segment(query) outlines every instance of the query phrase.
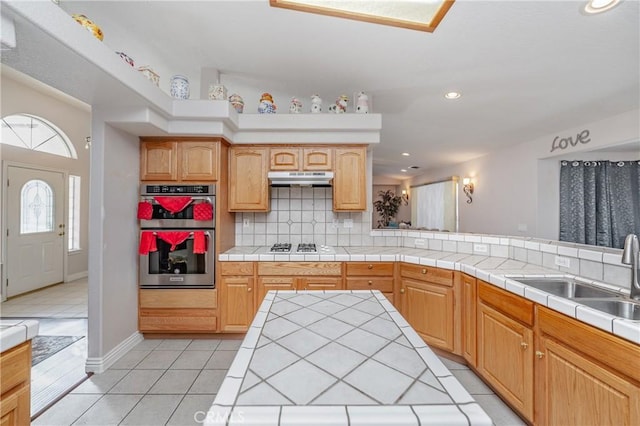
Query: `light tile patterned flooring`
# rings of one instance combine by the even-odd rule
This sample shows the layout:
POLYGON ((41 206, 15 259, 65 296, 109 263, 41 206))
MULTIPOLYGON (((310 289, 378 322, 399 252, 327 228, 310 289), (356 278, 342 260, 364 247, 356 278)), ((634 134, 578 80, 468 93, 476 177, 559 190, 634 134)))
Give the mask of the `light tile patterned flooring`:
MULTIPOLYGON (((182 339, 170 340, 147 340, 140 343, 102 374, 94 375, 33 421, 33 425, 48 425, 52 426, 75 425, 194 425, 201 424, 206 412, 211 405, 241 342, 237 340, 219 340, 215 339, 195 340, 182 339)), ((508 425, 525 425, 475 374, 464 365, 442 358, 445 364, 485 410, 497 426, 508 425)))
POLYGON ((87 288, 88 282, 86 277, 78 280, 49 287, 39 291, 17 296, 6 301, 0 304, 0 317, 6 318, 87 318, 87 288))

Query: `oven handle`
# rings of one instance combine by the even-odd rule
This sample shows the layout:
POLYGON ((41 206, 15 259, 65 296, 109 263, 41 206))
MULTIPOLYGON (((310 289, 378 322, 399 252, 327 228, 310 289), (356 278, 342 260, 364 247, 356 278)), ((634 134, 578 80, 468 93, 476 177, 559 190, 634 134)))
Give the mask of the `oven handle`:
MULTIPOLYGON (((213 200, 211 197, 205 196, 195 196, 190 198, 192 198, 192 200, 203 200, 207 201, 211 204, 213 204, 213 200)), ((155 201, 153 196, 142 196, 140 201, 148 201, 154 203, 155 203, 155 201)))
MULTIPOLYGON (((151 231, 154 236, 157 236, 157 232, 180 232, 180 230, 171 229, 173 230, 161 231, 151 231)), ((205 236, 211 237, 211 235, 209 231, 203 231, 205 236)), ((195 232, 190 232, 189 238, 193 237, 194 233, 195 232)), ((140 232, 150 232, 147 230, 143 230, 140 232)))

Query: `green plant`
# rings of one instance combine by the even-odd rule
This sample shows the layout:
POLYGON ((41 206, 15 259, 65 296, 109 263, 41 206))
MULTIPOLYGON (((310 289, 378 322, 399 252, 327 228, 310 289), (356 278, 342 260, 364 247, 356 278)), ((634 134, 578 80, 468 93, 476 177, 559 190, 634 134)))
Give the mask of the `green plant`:
POLYGON ((377 192, 381 199, 375 201, 373 204, 381 219, 378 223, 378 227, 384 227, 388 226, 391 219, 395 217, 402 202, 402 197, 396 195, 392 190, 381 191, 377 192))

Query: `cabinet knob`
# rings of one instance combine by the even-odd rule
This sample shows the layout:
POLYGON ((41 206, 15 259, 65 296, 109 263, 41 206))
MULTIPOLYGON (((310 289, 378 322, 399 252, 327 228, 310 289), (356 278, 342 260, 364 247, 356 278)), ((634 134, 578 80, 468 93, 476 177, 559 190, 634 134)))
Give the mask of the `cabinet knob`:
POLYGON ((249 287, 247 290, 249 292, 253 291, 251 290, 253 289, 249 287))
POLYGON ((525 342, 521 342, 520 346, 521 346, 523 350, 528 348, 528 344, 525 342))
POLYGON ((536 351, 536 353, 535 354, 538 359, 542 359, 544 357, 544 353, 540 351, 536 351))
POLYGON ((422 274, 426 274, 427 273, 427 269, 425 268, 424 267, 421 271, 422 274))
POLYGON ((372 280, 369 280, 368 283, 368 285, 372 285, 373 284, 372 280))
POLYGON ((405 293, 405 289, 403 288, 401 288, 400 291, 401 294, 404 294, 405 293))
POLYGON ((368 269, 372 269, 373 267, 372 263, 371 265, 370 263, 368 266, 368 269))

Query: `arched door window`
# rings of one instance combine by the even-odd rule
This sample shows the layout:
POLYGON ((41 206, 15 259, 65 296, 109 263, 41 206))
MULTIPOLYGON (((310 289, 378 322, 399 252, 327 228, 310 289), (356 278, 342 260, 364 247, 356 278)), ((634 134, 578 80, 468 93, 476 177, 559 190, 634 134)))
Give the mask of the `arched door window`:
POLYGON ((54 216, 54 196, 53 189, 45 182, 41 180, 30 180, 23 185, 21 192, 21 207, 20 234, 26 234, 44 232, 52 232, 54 228, 53 220, 54 216))
POLYGON ((69 158, 77 159, 77 154, 73 145, 65 134, 53 124, 42 118, 26 114, 15 114, 4 117, 1 122, 2 136, 0 143, 19 147, 36 151, 44 152, 69 158))

